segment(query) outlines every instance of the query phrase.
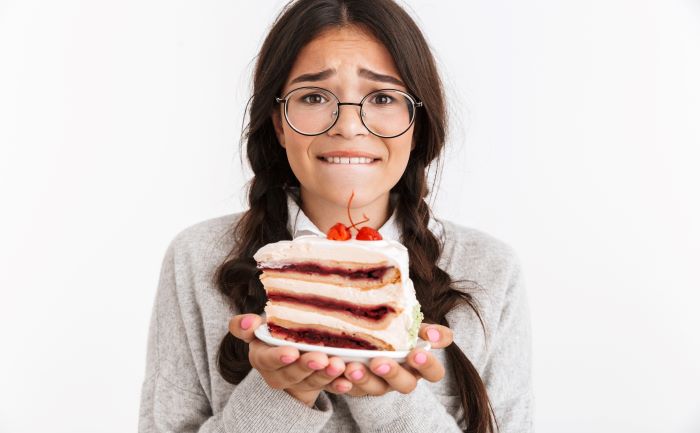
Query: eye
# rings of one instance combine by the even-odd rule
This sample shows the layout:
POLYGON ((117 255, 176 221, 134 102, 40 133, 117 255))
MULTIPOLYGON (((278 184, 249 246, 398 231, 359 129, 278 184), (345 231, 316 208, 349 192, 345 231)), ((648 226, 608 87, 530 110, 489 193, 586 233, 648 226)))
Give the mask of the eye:
POLYGON ((327 102, 327 100, 324 95, 316 93, 312 94, 306 95, 301 98, 303 102, 304 102, 310 105, 319 104, 323 104, 321 103, 327 102))
POLYGON ((385 93, 381 93, 374 95, 371 99, 372 102, 379 105, 387 105, 392 103, 396 100, 393 97, 385 93))

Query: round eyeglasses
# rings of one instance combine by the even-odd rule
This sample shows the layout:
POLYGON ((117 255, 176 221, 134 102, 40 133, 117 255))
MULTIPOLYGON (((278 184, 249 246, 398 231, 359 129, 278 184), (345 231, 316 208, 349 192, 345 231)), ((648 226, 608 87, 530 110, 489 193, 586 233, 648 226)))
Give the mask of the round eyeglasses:
POLYGON ((392 138, 400 136, 410 128, 415 119, 416 108, 424 106, 422 102, 417 101, 410 95, 402 91, 394 89, 385 89, 374 91, 365 96, 359 103, 342 102, 329 90, 317 87, 301 87, 291 91, 283 98, 275 97, 277 103, 284 103, 284 113, 286 121, 293 130, 302 135, 311 136, 319 135, 331 129, 336 123, 339 117, 340 105, 354 105, 360 107, 360 119, 369 132, 381 138, 392 138))

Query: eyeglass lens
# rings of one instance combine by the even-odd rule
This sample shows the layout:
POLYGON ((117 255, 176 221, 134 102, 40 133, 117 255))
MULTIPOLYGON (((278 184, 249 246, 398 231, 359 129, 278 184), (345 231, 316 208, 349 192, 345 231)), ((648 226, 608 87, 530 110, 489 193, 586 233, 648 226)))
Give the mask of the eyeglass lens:
MULTIPOLYGON (((301 133, 312 135, 322 133, 332 126, 339 114, 337 100, 332 93, 318 88, 302 88, 294 91, 288 95, 286 104, 287 118, 292 127, 301 133)), ((404 132, 410 127, 414 114, 414 104, 409 98, 400 92, 389 90, 382 90, 371 94, 365 99, 362 108, 362 119, 365 125, 371 132, 381 136, 389 137, 398 135, 404 132)))

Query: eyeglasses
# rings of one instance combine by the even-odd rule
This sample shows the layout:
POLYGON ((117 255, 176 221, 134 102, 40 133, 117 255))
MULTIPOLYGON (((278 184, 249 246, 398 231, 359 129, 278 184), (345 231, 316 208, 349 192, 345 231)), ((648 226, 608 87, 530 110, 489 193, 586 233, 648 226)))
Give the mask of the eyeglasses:
POLYGON ((336 123, 339 117, 339 110, 341 105, 354 105, 360 107, 360 119, 369 132, 379 137, 386 138, 392 138, 400 136, 410 128, 415 119, 416 108, 422 107, 423 103, 403 91, 392 89, 383 89, 372 92, 367 95, 358 103, 342 102, 329 90, 317 87, 303 87, 292 90, 282 98, 276 97, 276 102, 285 104, 284 111, 285 119, 292 129, 302 135, 311 136, 319 135, 331 129, 336 123))

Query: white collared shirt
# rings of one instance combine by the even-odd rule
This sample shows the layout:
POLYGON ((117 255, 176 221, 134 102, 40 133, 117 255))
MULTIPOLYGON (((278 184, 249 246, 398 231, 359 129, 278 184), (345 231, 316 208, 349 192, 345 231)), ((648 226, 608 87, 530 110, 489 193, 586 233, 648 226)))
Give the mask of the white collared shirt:
MULTIPOLYGON (((324 237, 326 236, 305 214, 301 208, 297 204, 291 193, 287 193, 287 197, 288 211, 289 212, 288 227, 293 239, 303 235, 315 234, 324 237)), ((388 239, 400 241, 400 231, 396 219, 396 209, 382 227, 378 229, 383 239, 388 239)))
MULTIPOLYGON (((325 237, 327 233, 324 233, 314 224, 297 204, 292 194, 288 192, 287 195, 288 212, 289 218, 287 227, 293 239, 303 235, 313 234, 325 237)), ((400 242, 401 232, 396 217, 397 207, 394 205, 394 211, 388 220, 378 230, 383 239, 388 239, 400 242)), ((441 223, 431 216, 429 228, 440 239, 443 233, 443 228, 441 223)), ((391 200, 395 200, 395 195, 391 200)))

